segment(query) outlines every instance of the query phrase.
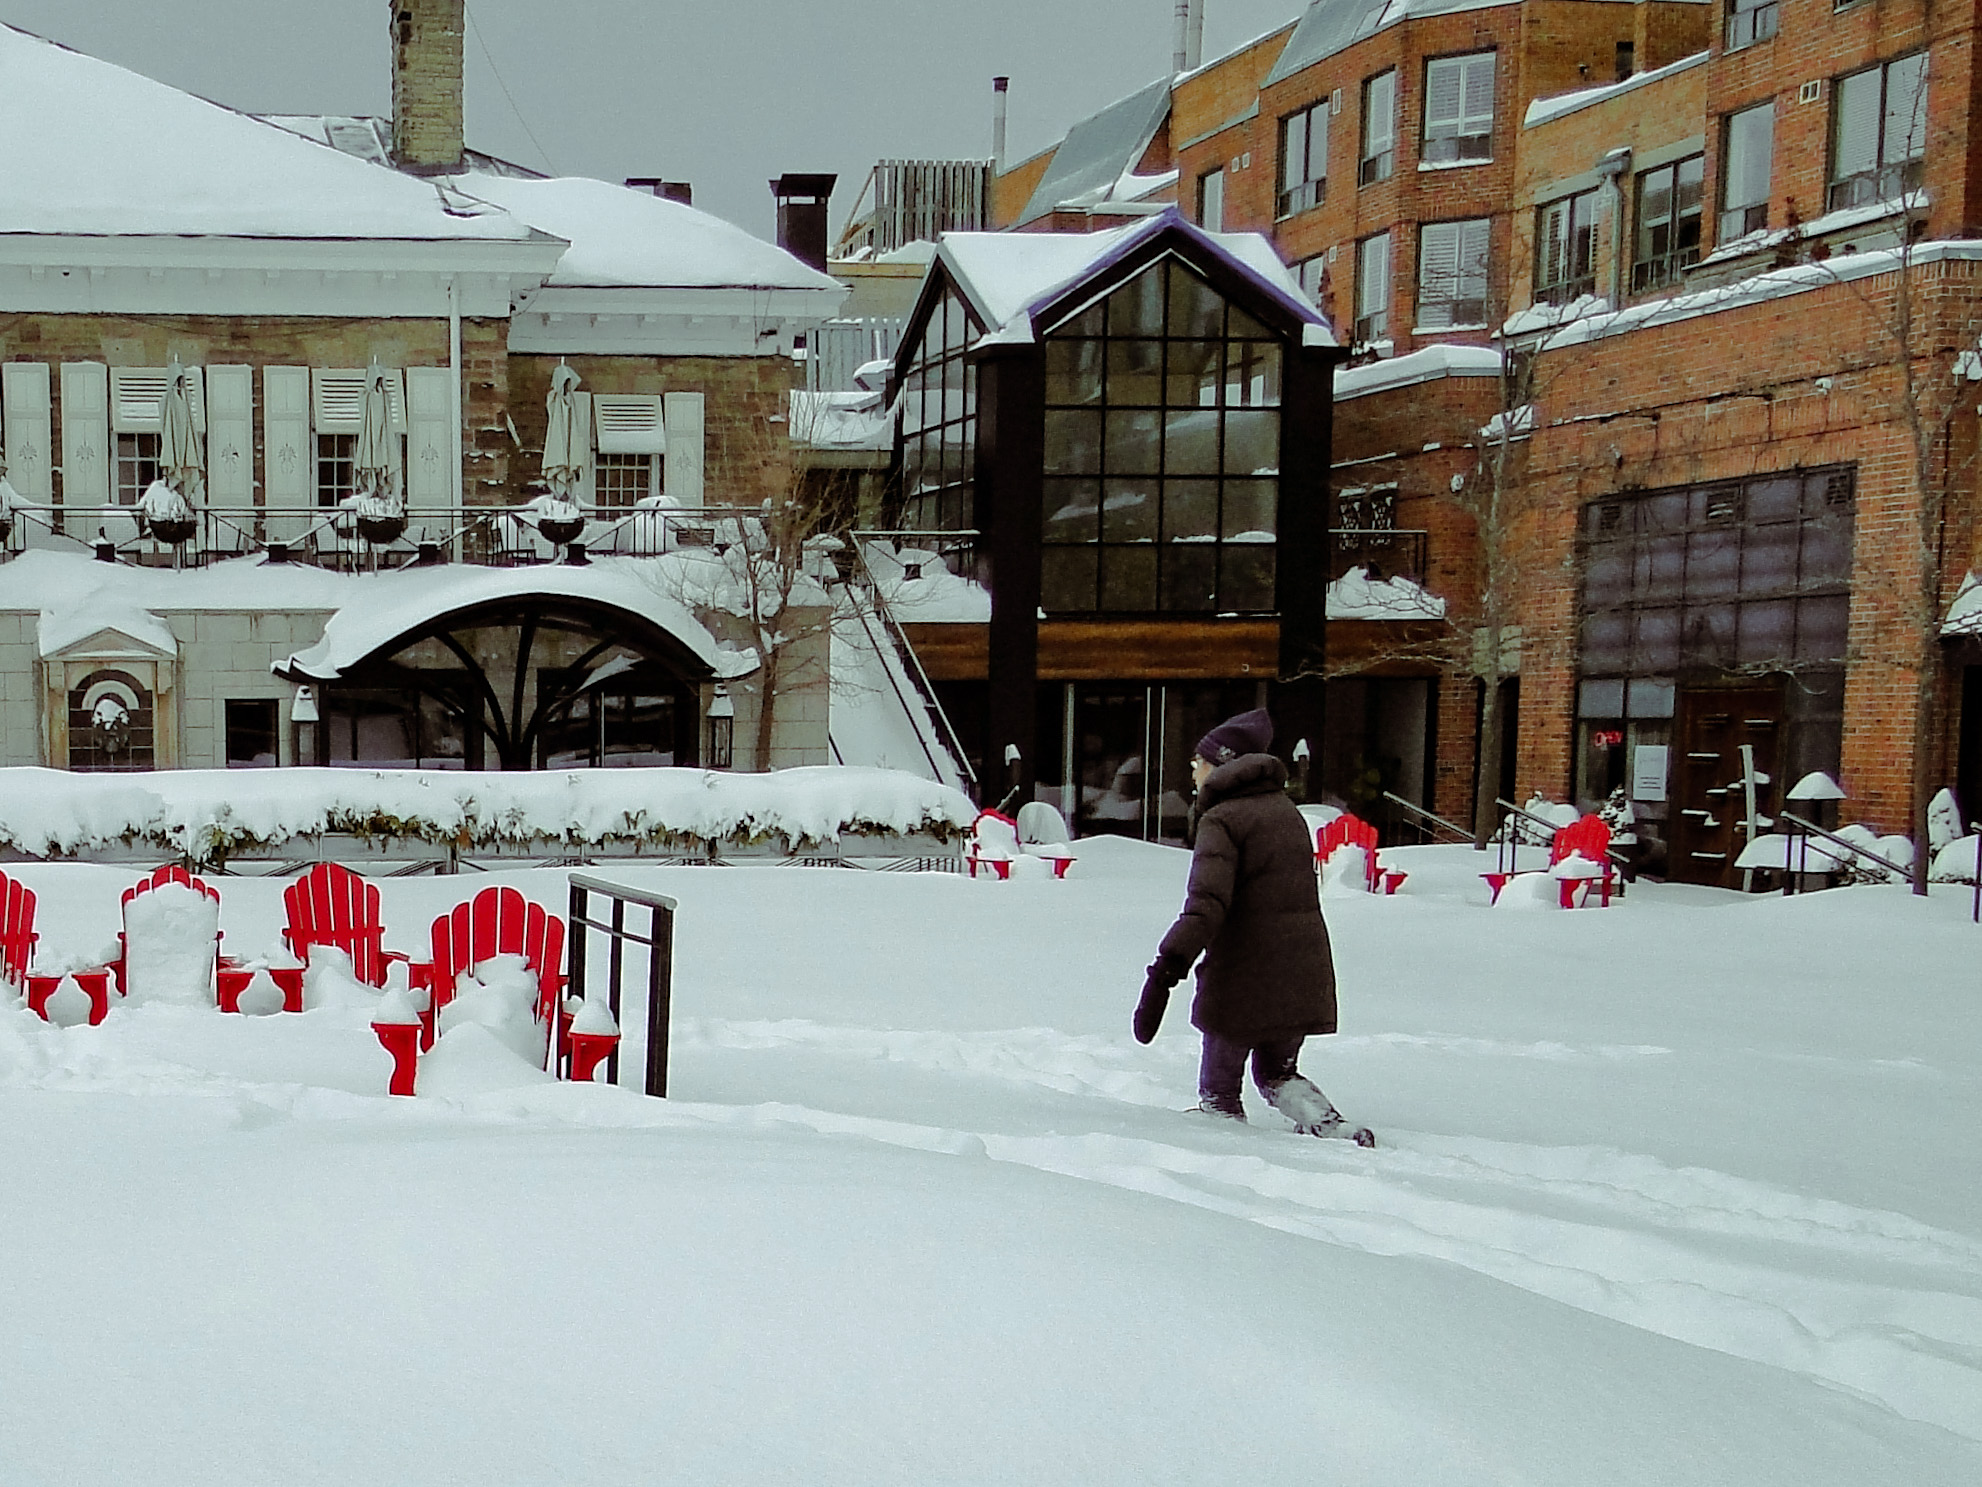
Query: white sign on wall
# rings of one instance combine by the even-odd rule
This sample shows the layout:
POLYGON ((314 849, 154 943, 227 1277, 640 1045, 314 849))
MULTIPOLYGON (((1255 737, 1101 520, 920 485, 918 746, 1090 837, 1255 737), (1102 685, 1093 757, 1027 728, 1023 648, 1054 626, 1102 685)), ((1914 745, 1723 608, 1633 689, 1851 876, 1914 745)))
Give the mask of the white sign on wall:
POLYGON ((1661 745, 1639 745, 1633 750, 1630 794, 1632 799, 1641 801, 1664 802, 1667 798, 1667 773, 1668 747, 1661 745))

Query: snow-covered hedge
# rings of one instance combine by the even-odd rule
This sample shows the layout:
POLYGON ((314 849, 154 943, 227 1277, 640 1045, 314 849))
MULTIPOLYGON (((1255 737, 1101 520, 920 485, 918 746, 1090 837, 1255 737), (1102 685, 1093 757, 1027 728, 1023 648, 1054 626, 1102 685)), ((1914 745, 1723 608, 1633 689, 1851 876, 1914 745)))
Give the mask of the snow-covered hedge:
POLYGON ((782 842, 793 850, 837 842, 844 836, 924 834, 950 840, 964 834, 977 811, 961 792, 905 773, 871 768, 816 767, 752 775, 684 768, 495 773, 303 769, 84 774, 37 768, 0 768, 0 844, 34 856, 88 856, 93 850, 141 844, 206 863, 322 833, 411 840, 466 849, 502 847, 551 851, 636 843, 675 848, 782 842))

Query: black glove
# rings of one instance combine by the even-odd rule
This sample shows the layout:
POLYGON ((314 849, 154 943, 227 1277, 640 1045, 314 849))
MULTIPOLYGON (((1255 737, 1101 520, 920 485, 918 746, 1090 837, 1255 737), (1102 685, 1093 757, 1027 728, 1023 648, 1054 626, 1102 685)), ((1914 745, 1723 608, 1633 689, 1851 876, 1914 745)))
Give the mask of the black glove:
POLYGON ((1156 1035, 1166 1010, 1171 990, 1184 977, 1187 967, 1178 964, 1173 957, 1159 955, 1148 969, 1144 987, 1133 1018, 1133 1033, 1139 1043, 1149 1044, 1156 1035))

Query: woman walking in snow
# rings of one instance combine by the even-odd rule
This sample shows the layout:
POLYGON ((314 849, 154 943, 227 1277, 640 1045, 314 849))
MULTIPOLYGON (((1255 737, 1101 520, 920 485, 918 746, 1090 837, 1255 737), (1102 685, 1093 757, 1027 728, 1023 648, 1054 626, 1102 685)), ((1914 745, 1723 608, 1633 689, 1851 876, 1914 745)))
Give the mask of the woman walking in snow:
POLYGON ((1313 864, 1313 847, 1304 817, 1285 793, 1287 768, 1269 752, 1273 727, 1264 709, 1230 718, 1199 741, 1191 768, 1195 787, 1193 860, 1186 901, 1151 965, 1134 1018, 1134 1036, 1145 1045, 1155 1037, 1172 991, 1202 954, 1191 1018, 1203 1036, 1199 1110, 1243 1122, 1241 1083, 1248 1056, 1261 1095, 1306 1134, 1345 1137, 1367 1147, 1375 1143, 1368 1129, 1349 1127, 1318 1087, 1298 1073, 1297 1060, 1306 1036, 1336 1032, 1335 975, 1313 864))

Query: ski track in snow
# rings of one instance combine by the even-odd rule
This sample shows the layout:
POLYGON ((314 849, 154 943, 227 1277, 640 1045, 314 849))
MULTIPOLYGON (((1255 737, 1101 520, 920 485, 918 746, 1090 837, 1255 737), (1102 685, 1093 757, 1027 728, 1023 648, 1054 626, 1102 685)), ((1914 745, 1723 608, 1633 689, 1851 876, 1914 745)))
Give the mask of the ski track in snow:
MULTIPOLYGON (((1376 1254, 1442 1260, 1579 1309, 1697 1345, 1805 1374, 1883 1404, 1896 1413, 1982 1441, 1982 1241, 1895 1214, 1801 1194, 1700 1167, 1675 1168, 1650 1156, 1597 1147, 1549 1147, 1413 1132, 1386 1133, 1377 1153, 1348 1153, 1289 1137, 1268 1156, 1101 1133, 1035 1136, 953 1130, 774 1104, 751 1107, 690 1107, 698 1118, 786 1124, 959 1156, 977 1155, 1192 1205, 1266 1227, 1376 1254), (1798 1270, 1752 1256, 1785 1245, 1809 1256, 1798 1270)), ((679 1043, 738 1052, 808 1050, 1007 1080, 1144 1107, 1174 1107, 1176 1087, 1130 1065, 1148 1060, 1118 1041, 1032 1028, 970 1034, 838 1027, 800 1020, 747 1022, 709 1019, 684 1025, 679 1043)), ((1520 1057, 1603 1060, 1663 1056, 1666 1048, 1497 1043, 1464 1037, 1380 1035, 1364 1041, 1520 1057)), ((1229 1145, 1260 1142, 1257 1131, 1212 1133, 1229 1145)))

